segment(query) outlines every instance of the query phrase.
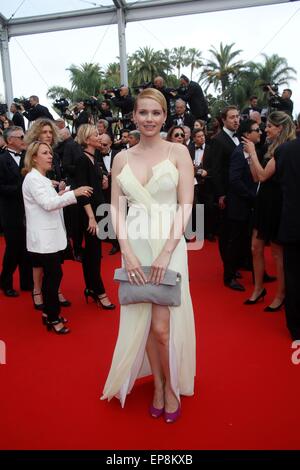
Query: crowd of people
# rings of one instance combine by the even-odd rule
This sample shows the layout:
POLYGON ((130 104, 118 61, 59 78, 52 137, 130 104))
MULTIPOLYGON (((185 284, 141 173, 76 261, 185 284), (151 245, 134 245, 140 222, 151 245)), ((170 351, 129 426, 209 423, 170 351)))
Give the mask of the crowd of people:
POLYGON ((264 308, 265 312, 277 312, 284 307, 288 329, 292 339, 300 339, 299 277, 297 271, 300 260, 300 229, 297 207, 297 191, 300 181, 299 142, 296 126, 292 119, 291 90, 285 90, 277 108, 264 117, 255 96, 251 97, 249 106, 241 112, 235 105, 226 106, 207 130, 208 109, 201 87, 182 75, 180 94, 166 88, 161 77, 156 78, 152 87, 142 90, 134 101, 127 87, 105 92, 106 98, 100 107, 101 115, 89 113, 83 101, 78 102, 75 116, 67 113, 55 120, 47 108, 40 105, 38 97, 30 96, 31 108, 26 111, 11 104, 12 120, 1 117, 0 192, 0 216, 5 245, 0 281, 0 286, 7 298, 19 295, 13 284, 13 273, 19 268, 21 290, 31 291, 34 308, 41 311, 43 324, 55 334, 68 334, 67 319, 61 315, 61 307, 71 307, 71 302, 64 297, 61 286, 63 259, 71 259, 82 263, 85 300, 92 299, 100 308, 112 310, 117 307, 110 299, 101 276, 102 243, 107 240, 111 245, 110 256, 120 252, 131 284, 160 283, 169 268, 181 273, 181 306, 173 307, 144 303, 121 306, 120 329, 110 371, 104 388, 103 399, 120 398, 122 407, 138 376, 152 373, 154 378, 154 393, 150 413, 155 419, 163 415, 167 423, 175 422, 181 414, 180 395, 192 395, 195 370, 195 336, 192 304, 189 290, 186 245, 195 241, 186 236, 185 229, 191 218, 194 235, 198 236, 197 205, 204 205, 204 238, 210 242, 218 240, 223 269, 223 284, 233 291, 244 291, 241 269, 252 271, 253 291, 243 304, 251 307, 266 296, 265 282, 278 282, 273 301, 264 308), (138 215, 150 229, 148 233, 137 237, 130 237, 130 223, 134 224, 134 213, 138 215), (99 233, 100 209, 104 203, 109 222, 114 230, 107 230, 106 239, 99 233), (276 267, 276 277, 266 273, 264 251, 270 244, 276 267), (152 209, 157 206, 166 213, 161 227, 152 209), (123 119, 114 119, 110 106, 111 102, 121 110, 123 119), (148 279, 141 268, 146 265, 152 266, 148 279), (26 132, 24 117, 31 123, 26 132), (66 119, 73 124, 70 131, 66 119))

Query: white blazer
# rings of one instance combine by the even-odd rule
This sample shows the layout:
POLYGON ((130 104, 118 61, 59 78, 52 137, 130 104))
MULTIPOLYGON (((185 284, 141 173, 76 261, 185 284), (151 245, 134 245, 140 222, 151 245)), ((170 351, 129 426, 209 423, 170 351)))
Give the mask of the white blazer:
POLYGON ((74 191, 69 191, 60 196, 55 190, 50 179, 44 176, 36 169, 32 169, 26 176, 23 183, 22 189, 24 201, 26 218, 26 233, 27 247, 28 251, 36 253, 52 253, 57 252, 66 248, 67 244, 66 232, 64 223, 63 214, 61 209, 66 206, 77 202, 74 191))

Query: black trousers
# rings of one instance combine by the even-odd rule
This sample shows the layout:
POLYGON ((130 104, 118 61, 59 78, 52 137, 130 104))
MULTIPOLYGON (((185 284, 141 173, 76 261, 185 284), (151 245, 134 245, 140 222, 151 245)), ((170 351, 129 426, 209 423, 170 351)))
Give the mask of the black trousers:
POLYGON ((58 292, 62 277, 61 258, 61 251, 56 253, 43 254, 37 253, 31 253, 33 265, 43 267, 43 280, 42 289, 44 304, 44 311, 48 316, 48 321, 57 321, 60 313, 60 305, 58 296, 58 292))
POLYGON ((17 227, 5 227, 4 225, 3 230, 6 245, 2 263, 1 282, 1 287, 5 290, 13 289, 13 275, 17 268, 19 268, 20 284, 20 288, 23 290, 31 290, 33 285, 32 276, 32 271, 28 253, 26 249, 26 234, 25 227, 21 226, 17 227))
POLYGON ((80 209, 76 204, 64 207, 64 217, 67 234, 68 238, 72 240, 73 249, 75 257, 76 256, 82 253, 83 232, 83 227, 80 221, 80 209))
POLYGON ((91 235, 86 229, 84 233, 85 242, 85 246, 83 251, 82 260, 83 273, 85 282, 86 288, 92 290, 95 294, 100 295, 105 293, 105 290, 100 273, 101 263, 102 241, 95 235, 91 235))
POLYGON ((297 339, 300 340, 300 276, 299 272, 300 262, 300 243, 295 244, 283 245, 284 263, 285 285, 286 292, 285 295, 285 305, 286 323, 293 339, 297 339))
POLYGON ((240 266, 241 261, 246 255, 245 250, 250 251, 251 241, 249 229, 249 220, 243 221, 232 220, 228 219, 226 228, 227 230, 227 236, 226 245, 224 248, 224 256, 223 260, 224 270, 224 282, 230 282, 235 276, 236 272, 240 266))

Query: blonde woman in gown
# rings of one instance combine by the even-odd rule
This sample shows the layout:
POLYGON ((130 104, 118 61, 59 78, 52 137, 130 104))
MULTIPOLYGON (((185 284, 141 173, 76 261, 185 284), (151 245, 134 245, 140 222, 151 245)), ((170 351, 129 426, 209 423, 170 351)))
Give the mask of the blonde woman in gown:
POLYGON ((186 245, 183 233, 191 212, 193 197, 193 167, 188 151, 182 144, 165 142, 160 136, 160 130, 166 118, 166 102, 162 94, 154 89, 146 89, 139 94, 135 102, 134 118, 141 134, 140 143, 129 150, 120 153, 115 157, 112 172, 112 210, 114 225, 120 244, 123 262, 131 281, 138 284, 148 282, 159 283, 167 268, 181 273, 182 278, 181 297, 181 305, 176 308, 144 303, 121 306, 119 333, 109 374, 104 389, 102 399, 110 399, 115 395, 124 407, 126 397, 132 389, 136 379, 153 373, 154 382, 154 397, 149 411, 153 418, 164 416, 165 421, 169 423, 176 421, 180 414, 180 395, 194 395, 195 359, 195 334, 193 308, 190 295, 186 245), (150 279, 146 278, 140 266, 151 266, 150 279), (127 202, 130 209, 127 215, 127 202))

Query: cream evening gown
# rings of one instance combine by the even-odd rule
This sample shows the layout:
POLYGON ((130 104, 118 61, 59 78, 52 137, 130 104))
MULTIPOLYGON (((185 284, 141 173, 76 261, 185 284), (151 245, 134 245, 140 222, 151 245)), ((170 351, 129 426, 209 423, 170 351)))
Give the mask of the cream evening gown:
MULTIPOLYGON (((160 252, 165 243, 169 233, 177 207, 177 188, 179 176, 177 169, 169 157, 152 168, 153 174, 148 183, 144 186, 138 181, 131 169, 128 160, 117 178, 122 191, 128 200, 129 208, 126 224, 128 237, 131 246, 142 265, 151 265, 160 252)), ((145 349, 150 327, 152 304, 146 303, 121 306, 119 332, 110 370, 101 399, 111 399, 114 395, 119 399, 123 408, 126 397, 130 392, 137 378, 151 374, 151 370, 145 349)), ((168 268, 181 273, 182 277, 181 303, 180 307, 170 307, 170 337, 169 348, 171 383, 174 392, 179 400, 181 395, 192 395, 194 390, 195 362, 195 333, 193 309, 190 295, 186 245, 183 235, 172 255, 168 268)))

